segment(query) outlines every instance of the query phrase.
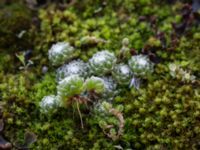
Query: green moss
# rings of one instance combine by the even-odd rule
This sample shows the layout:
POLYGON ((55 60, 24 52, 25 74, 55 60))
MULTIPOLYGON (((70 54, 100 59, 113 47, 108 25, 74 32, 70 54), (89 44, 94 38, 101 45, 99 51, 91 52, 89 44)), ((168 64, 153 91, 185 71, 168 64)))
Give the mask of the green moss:
POLYGON ((32 95, 32 99, 36 102, 42 101, 41 100, 44 96, 49 95, 55 94, 56 90, 56 84, 55 75, 51 74, 46 74, 45 76, 40 79, 38 83, 35 84, 32 88, 33 92, 32 95))
POLYGON ((0 35, 1 33, 0 42, 0 51, 9 51, 7 50, 15 51, 22 50, 30 48, 31 44, 31 38, 29 30, 31 26, 31 12, 25 5, 18 3, 11 3, 13 4, 5 5, 5 7, 0 8, 0 21, 1 19, 0 26, 0 35))
POLYGON ((200 101, 198 100, 199 94, 195 95, 195 93, 199 93, 199 89, 193 90, 193 85, 182 85, 178 86, 177 81, 173 80, 165 80, 157 78, 153 83, 149 83, 148 86, 133 94, 131 97, 135 97, 134 98, 131 103, 132 103, 129 109, 127 109, 125 116, 131 116, 126 118, 128 120, 127 125, 127 130, 125 136, 124 134, 125 141, 130 140, 135 140, 133 147, 137 147, 136 143, 139 143, 147 148, 154 146, 154 143, 160 143, 162 146, 167 145, 168 149, 171 149, 175 147, 180 148, 188 148, 192 145, 198 146, 194 143, 187 142, 194 138, 198 138, 198 135, 184 134, 189 132, 194 133, 195 131, 194 127, 198 127, 198 115, 195 117, 193 113, 195 112, 198 114, 199 111, 200 101), (129 135, 134 135, 133 137, 129 135), (175 141, 179 141, 176 143, 175 141))

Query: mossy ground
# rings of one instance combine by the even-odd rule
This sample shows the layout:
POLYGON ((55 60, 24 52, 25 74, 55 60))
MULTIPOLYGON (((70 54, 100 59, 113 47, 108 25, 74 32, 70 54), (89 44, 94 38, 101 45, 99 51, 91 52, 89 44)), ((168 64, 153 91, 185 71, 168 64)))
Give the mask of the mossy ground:
POLYGON ((200 129, 200 84, 199 80, 200 74, 200 63, 199 59, 200 55, 200 48, 199 44, 200 36, 200 28, 198 20, 200 14, 197 12, 193 13, 192 2, 176 1, 171 2, 167 1, 153 0, 116 0, 112 1, 88 0, 78 1, 66 8, 52 2, 44 6, 38 6, 33 10, 28 9, 23 3, 0 4, 0 83, 0 95, 2 118, 5 122, 4 137, 13 144, 17 142, 23 142, 24 134, 27 130, 36 134, 38 140, 31 147, 34 149, 104 149, 116 149, 120 147, 128 149, 199 149, 200 129), (56 92, 55 68, 50 65, 47 55, 48 51, 52 44, 61 41, 69 41, 77 50, 77 56, 86 61, 96 52, 104 49, 108 49, 118 54, 122 46, 121 42, 124 37, 130 40, 129 46, 132 53, 142 53, 148 55, 155 64, 155 70, 150 79, 143 82, 142 86, 139 90, 133 89, 124 89, 115 99, 113 105, 123 104, 124 108, 123 114, 125 119, 125 124, 124 133, 120 140, 114 142, 104 135, 96 120, 92 113, 83 113, 83 117, 85 128, 81 129, 80 122, 77 113, 73 114, 73 108, 66 109, 62 108, 57 109, 45 115, 40 112, 39 103, 43 97, 56 92), (174 79, 170 76, 169 71, 168 64, 173 62, 178 63, 185 69, 189 71, 196 76, 196 83, 186 83, 178 79, 174 79), (16 52, 18 54, 31 49, 31 54, 27 56, 27 60, 32 60, 35 64, 23 70, 18 69, 22 64, 16 56, 16 52), (84 42, 83 37, 92 36, 107 41, 105 42, 84 42), (48 67, 48 71, 44 72, 43 67, 48 67))

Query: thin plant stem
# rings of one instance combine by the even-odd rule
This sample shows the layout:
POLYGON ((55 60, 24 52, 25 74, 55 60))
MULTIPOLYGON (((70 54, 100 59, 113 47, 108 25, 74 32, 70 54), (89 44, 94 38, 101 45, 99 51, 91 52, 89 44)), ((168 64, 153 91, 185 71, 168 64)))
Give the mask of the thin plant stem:
POLYGON ((72 105, 73 109, 73 118, 74 120, 75 112, 75 107, 76 106, 72 105))
POLYGON ((82 116, 79 108, 79 104, 77 100, 76 102, 77 106, 77 108, 81 122, 81 124, 82 130, 84 128, 83 123, 82 116))

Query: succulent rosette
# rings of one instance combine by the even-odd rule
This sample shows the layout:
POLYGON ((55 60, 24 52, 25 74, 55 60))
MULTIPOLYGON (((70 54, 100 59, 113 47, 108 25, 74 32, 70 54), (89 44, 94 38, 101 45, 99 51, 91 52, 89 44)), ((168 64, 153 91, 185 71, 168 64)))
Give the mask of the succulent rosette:
POLYGON ((144 77, 153 72, 153 64, 147 56, 143 55, 134 55, 136 56, 132 56, 130 60, 128 62, 129 66, 132 71, 134 75, 144 77))
POLYGON ((91 72, 93 75, 102 76, 111 72, 117 60, 114 54, 115 53, 112 53, 106 50, 98 52, 97 53, 93 55, 93 57, 89 60, 89 64, 91 72))
POLYGON ((124 64, 119 64, 115 66, 113 70, 112 74, 114 78, 117 82, 119 85, 129 85, 132 77, 132 72, 129 67, 128 65, 124 64))
POLYGON ((78 76, 79 75, 73 75, 69 76, 65 78, 58 83, 57 89, 57 93, 63 103, 61 103, 65 106, 66 103, 68 99, 74 96, 79 95, 84 91, 84 80, 83 78, 78 76))
POLYGON ((81 77, 86 77, 88 74, 88 64, 84 62, 81 60, 74 60, 68 63, 69 64, 64 64, 64 65, 57 69, 56 74, 57 72, 56 77, 58 81, 60 81, 66 77, 70 76, 71 75, 79 75, 81 77))
POLYGON ((105 90, 105 85, 103 79, 98 77, 93 76, 89 78, 85 81, 85 86, 87 91, 93 91, 98 94, 103 93, 105 90))
POLYGON ((115 80, 110 76, 104 76, 103 78, 102 76, 103 83, 104 81, 105 90, 103 94, 103 97, 107 99, 106 100, 110 101, 111 100, 112 100, 114 96, 118 93, 117 86, 117 84, 115 80))
POLYGON ((71 59, 75 57, 76 53, 75 52, 74 46, 73 48, 69 43, 65 42, 59 42, 55 44, 50 48, 50 49, 48 53, 48 57, 50 61, 53 64, 51 65, 57 66, 62 64, 71 59))
POLYGON ((51 95, 47 96, 43 97, 43 98, 40 103, 41 110, 44 112, 48 112, 48 111, 53 109, 59 106, 59 100, 57 96, 53 95, 51 95))

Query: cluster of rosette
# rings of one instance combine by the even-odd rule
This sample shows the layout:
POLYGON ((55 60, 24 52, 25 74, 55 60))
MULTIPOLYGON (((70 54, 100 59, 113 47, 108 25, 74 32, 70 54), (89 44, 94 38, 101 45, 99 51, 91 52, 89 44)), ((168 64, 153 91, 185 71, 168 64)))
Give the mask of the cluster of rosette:
POLYGON ((63 65, 57 69, 56 74, 56 79, 58 83, 57 88, 57 95, 53 95, 45 96, 42 100, 40 104, 43 112, 47 112, 52 109, 56 107, 67 107, 73 100, 79 103, 94 101, 92 105, 98 109, 93 110, 100 110, 101 104, 107 102, 111 102, 118 92, 121 87, 126 88, 132 87, 139 88, 138 78, 147 76, 148 74, 152 73, 153 69, 153 65, 150 61, 149 58, 143 55, 137 55, 133 56, 129 59, 127 63, 118 63, 118 60, 114 53, 107 50, 103 50, 96 53, 91 57, 87 63, 79 59, 74 59, 75 57, 76 49, 68 43, 62 42, 53 45, 49 51, 49 59, 52 65, 56 66, 63 65), (98 97, 99 100, 93 100, 98 97), (93 96, 90 96, 92 92, 93 96))

